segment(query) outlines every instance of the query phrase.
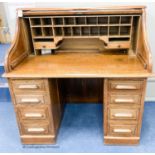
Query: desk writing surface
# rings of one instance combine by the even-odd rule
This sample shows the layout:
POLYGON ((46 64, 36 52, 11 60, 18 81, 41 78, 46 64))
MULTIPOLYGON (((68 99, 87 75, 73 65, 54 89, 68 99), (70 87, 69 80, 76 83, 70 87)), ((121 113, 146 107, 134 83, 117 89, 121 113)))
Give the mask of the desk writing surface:
POLYGON ((8 73, 7 73, 3 76, 10 77, 16 77, 16 78, 20 77, 27 78, 31 77, 42 78, 59 78, 86 77, 146 77, 150 75, 150 73, 146 70, 144 68, 140 62, 137 58, 133 56, 133 57, 126 55, 109 55, 101 53, 97 53, 87 52, 83 53, 79 52, 71 52, 73 53, 65 52, 61 52, 54 55, 51 55, 31 56, 27 58, 12 71, 8 73))

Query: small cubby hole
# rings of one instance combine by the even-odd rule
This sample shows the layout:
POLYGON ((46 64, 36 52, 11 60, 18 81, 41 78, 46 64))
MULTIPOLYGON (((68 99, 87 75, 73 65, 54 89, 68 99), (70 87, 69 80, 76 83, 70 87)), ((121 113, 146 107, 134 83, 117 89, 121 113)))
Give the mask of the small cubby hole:
POLYGON ((99 35, 99 29, 98 28, 100 27, 90 27, 90 33, 92 36, 96 36, 99 35))
POLYGON ((53 42, 55 40, 52 38, 35 38, 34 41, 37 42, 53 42))
POLYGON ((34 36, 42 36, 42 28, 40 27, 34 27, 36 28, 32 28, 32 32, 34 36))
POLYGON ((52 25, 52 21, 51 18, 42 18, 42 24, 45 25, 52 25))
POLYGON ((113 24, 119 24, 120 22, 120 17, 118 16, 111 16, 110 18, 110 22, 108 23, 113 24))
POLYGON ((98 17, 98 24, 108 24, 108 17, 98 17))
POLYGON ((64 35, 67 36, 71 36, 72 34, 72 32, 71 27, 64 27, 64 35))
POLYGON ((55 27, 54 29, 56 37, 57 36, 62 36, 63 35, 62 28, 63 27, 55 27))
POLYGON ((82 27, 82 36, 89 36, 90 34, 90 27, 82 27))
POLYGON ((129 37, 125 37, 117 38, 110 37, 109 40, 110 41, 129 41, 131 39, 129 37))
POLYGON ((79 25, 85 25, 86 24, 86 20, 85 17, 76 17, 76 24, 79 25))
POLYGON ((34 26, 41 25, 41 21, 40 18, 32 18, 30 19, 31 21, 31 25, 34 26))
POLYGON ((110 26, 109 29, 109 35, 119 35, 119 26, 110 26))
POLYGON ((120 29, 120 35, 130 35, 130 28, 132 27, 128 26, 121 26, 120 29))
POLYGON ((86 20, 88 25, 92 25, 90 24, 95 25, 97 24, 97 17, 87 17, 86 20))
POLYGON ((76 36, 80 36, 81 32, 81 28, 79 27, 73 27, 73 35, 76 36))
POLYGON ((64 19, 65 25, 74 25, 75 23, 75 19, 72 17, 67 17, 65 18, 64 19))
POLYGON ((53 18, 54 24, 55 25, 63 25, 63 18, 53 18))
POLYGON ((52 27, 45 27, 44 26, 43 31, 44 36, 53 36, 53 34, 52 27))
POLYGON ((99 31, 100 35, 108 35, 108 27, 106 26, 102 26, 104 27, 99 27, 99 31))
POLYGON ((121 16, 121 24, 130 24, 131 22, 131 18, 133 17, 129 16, 121 16))

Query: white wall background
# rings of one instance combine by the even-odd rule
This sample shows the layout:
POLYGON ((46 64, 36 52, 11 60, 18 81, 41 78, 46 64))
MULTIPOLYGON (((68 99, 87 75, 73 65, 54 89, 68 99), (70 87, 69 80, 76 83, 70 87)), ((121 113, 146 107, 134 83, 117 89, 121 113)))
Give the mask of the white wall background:
MULTIPOLYGON (((113 5, 113 6, 120 5, 145 5, 147 8, 147 16, 146 20, 147 28, 148 39, 152 54, 153 62, 153 70, 155 74, 155 43, 154 39, 155 33, 155 2, 131 2, 116 2, 116 0, 110 0, 110 2, 88 2, 83 2, 75 0, 74 1, 75 2, 63 2, 57 1, 59 2, 46 3, 28 2, 4 3, 5 8, 5 12, 7 17, 9 27, 10 29, 11 37, 12 39, 15 33, 16 23, 16 9, 26 7, 26 8, 33 7, 41 7, 62 8, 73 7, 78 8, 95 7, 99 7, 113 5)), ((147 95, 146 100, 154 100, 155 102, 155 78, 152 78, 148 80, 147 91, 147 95)))

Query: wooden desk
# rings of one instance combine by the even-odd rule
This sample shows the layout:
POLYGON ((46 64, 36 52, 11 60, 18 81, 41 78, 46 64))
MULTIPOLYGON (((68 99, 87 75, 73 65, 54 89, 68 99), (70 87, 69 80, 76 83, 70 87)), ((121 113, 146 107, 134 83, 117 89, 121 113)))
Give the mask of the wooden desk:
POLYGON ((137 7, 120 7, 116 8, 110 7, 97 9, 22 9, 22 16, 18 17, 17 23, 18 27, 15 39, 6 57, 5 66, 6 73, 3 75, 8 78, 10 91, 16 114, 22 143, 27 144, 38 144, 55 143, 57 134, 60 124, 63 111, 63 106, 65 103, 80 102, 91 102, 104 104, 103 108, 104 118, 103 126, 104 130, 104 144, 138 144, 140 139, 140 133, 142 122, 146 84, 147 78, 152 75, 152 61, 150 51, 147 43, 145 31, 145 7, 139 6, 137 7), (46 55, 43 53, 49 53, 46 55))

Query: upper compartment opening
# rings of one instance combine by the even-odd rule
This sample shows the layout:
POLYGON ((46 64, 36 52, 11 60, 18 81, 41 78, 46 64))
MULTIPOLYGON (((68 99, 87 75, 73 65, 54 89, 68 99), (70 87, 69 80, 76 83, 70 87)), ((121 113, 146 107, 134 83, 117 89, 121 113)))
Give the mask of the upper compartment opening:
MULTIPOLYGON (((96 39, 101 40, 102 44, 102 48, 106 50, 110 49, 110 50, 114 49, 123 50, 121 49, 128 50, 134 50, 136 46, 136 41, 135 39, 137 36, 136 30, 138 27, 140 16, 138 15, 120 15, 114 14, 116 15, 83 15, 61 16, 53 16, 29 17, 31 31, 32 33, 32 39, 35 44, 37 38, 43 39, 45 43, 47 38, 52 39, 51 44, 53 44, 53 46, 47 46, 51 48, 51 50, 56 49, 58 48, 56 44, 57 44, 57 40, 74 39, 78 38, 78 40, 81 40, 85 38, 85 40, 96 39)), ((40 51, 42 48, 42 46, 40 46, 40 51)), ((34 47, 34 52, 36 49, 36 47, 34 47)), ((60 48, 61 44, 59 47, 60 48)))

